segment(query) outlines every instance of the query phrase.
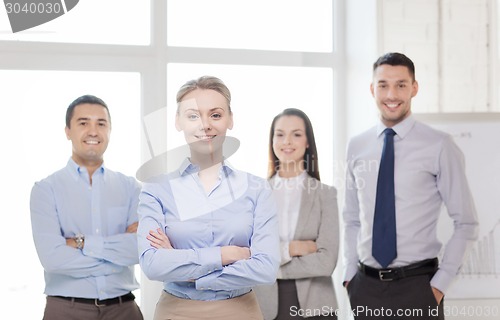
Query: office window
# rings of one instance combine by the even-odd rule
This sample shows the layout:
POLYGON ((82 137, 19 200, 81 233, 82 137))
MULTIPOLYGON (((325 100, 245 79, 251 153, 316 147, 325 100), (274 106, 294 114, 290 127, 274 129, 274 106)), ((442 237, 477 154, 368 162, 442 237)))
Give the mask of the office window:
POLYGON ((169 0, 167 9, 168 41, 168 46, 201 47, 291 51, 316 52, 331 52, 333 48, 333 18, 332 13, 333 1, 329 0, 280 0, 268 1, 264 0, 246 1, 218 0, 211 1, 197 0, 169 0))
MULTIPOLYGON (((16 212, 8 215, 7 224, 21 228, 24 239, 16 245, 17 250, 26 253, 17 263, 3 263, 9 278, 0 292, 4 301, 24 319, 40 318, 45 302, 43 292, 43 271, 33 246, 29 218, 29 193, 34 182, 65 165, 70 153, 69 144, 64 135, 64 110, 76 96, 86 93, 100 94, 110 106, 114 125, 109 148, 105 159, 108 166, 131 175, 153 156, 183 143, 181 135, 173 129, 173 109, 176 90, 187 80, 209 73, 222 78, 232 91, 236 127, 229 133, 241 140, 241 148, 230 160, 237 167, 261 176, 266 174, 268 131, 273 116, 284 108, 291 107, 301 108, 310 116, 314 126, 319 149, 322 180, 334 185, 332 159, 342 158, 343 146, 336 142, 341 134, 344 120, 337 106, 342 105, 344 92, 339 86, 342 81, 345 63, 342 52, 343 0, 231 1, 224 0, 205 1, 183 0, 154 1, 130 0, 84 0, 62 17, 24 32, 12 34, 5 11, 0 9, 0 86, 2 90, 0 101, 9 123, 0 127, 4 137, 24 132, 7 142, 7 150, 14 150, 18 157, 4 157, 1 162, 10 169, 8 180, 15 180, 13 187, 3 184, 3 194, 11 194, 16 187, 16 212), (159 134, 146 136, 147 125, 159 128, 159 134), (27 298, 35 304, 32 308, 25 308, 23 303, 27 298), (53 160, 42 165, 39 159, 49 155, 53 160), (20 178, 15 173, 29 171, 20 178)), ((152 318, 162 283, 142 277, 138 301, 146 319, 152 318)), ((6 257, 13 256, 12 235, 10 230, 0 238, 6 257)))
MULTIPOLYGON (((167 73, 167 96, 171 98, 167 102, 165 123, 167 142, 168 150, 185 144, 184 136, 175 129, 174 124, 177 105, 175 99, 177 90, 187 81, 203 75, 213 75, 223 80, 231 91, 234 126, 227 134, 240 140, 239 150, 228 160, 241 170, 247 171, 265 178, 267 171, 268 140, 270 127, 273 117, 286 108, 299 108, 308 114, 314 127, 318 147, 320 168, 324 180, 332 184, 333 170, 333 149, 331 144, 333 115, 333 98, 332 93, 333 77, 331 68, 281 67, 261 66, 223 65, 181 64, 168 64, 167 73)), ((156 147, 161 150, 161 146, 156 147)))
POLYGON ((11 33, 11 28, 7 14, 2 5, 0 9, 0 40, 11 40, 45 42, 82 43, 132 45, 148 45, 150 41, 150 1, 140 0, 81 0, 75 7, 61 16, 37 27, 16 33, 11 33))

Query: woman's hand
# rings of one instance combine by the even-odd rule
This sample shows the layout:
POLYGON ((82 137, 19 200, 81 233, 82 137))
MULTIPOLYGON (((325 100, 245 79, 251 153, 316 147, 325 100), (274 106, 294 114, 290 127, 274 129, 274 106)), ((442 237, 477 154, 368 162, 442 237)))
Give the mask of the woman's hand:
POLYGON ((294 240, 289 242, 289 253, 291 257, 299 256, 303 256, 309 254, 317 252, 317 247, 315 241, 309 240, 294 240))
MULTIPOLYGON (((231 264, 237 261, 242 260, 249 259, 251 255, 250 249, 248 247, 228 246, 222 246, 221 249, 221 258, 223 266, 231 264)), ((150 245, 158 249, 164 248, 165 249, 174 249, 170 242, 168 237, 160 227, 155 231, 151 230, 146 238, 150 241, 150 245)))
POLYGON ((233 263, 240 260, 245 260, 250 258, 251 257, 251 253, 249 248, 247 247, 229 246, 225 246, 221 247, 221 255, 222 265, 225 266, 233 263))
POLYGON ((133 223, 127 227, 126 232, 127 233, 137 233, 138 226, 138 222, 134 222, 136 223, 133 223))
POLYGON ((169 238, 167 236, 160 227, 156 231, 150 230, 149 234, 146 238, 150 241, 151 246, 155 247, 157 249, 162 249, 160 248, 169 249, 174 249, 170 242, 169 238))

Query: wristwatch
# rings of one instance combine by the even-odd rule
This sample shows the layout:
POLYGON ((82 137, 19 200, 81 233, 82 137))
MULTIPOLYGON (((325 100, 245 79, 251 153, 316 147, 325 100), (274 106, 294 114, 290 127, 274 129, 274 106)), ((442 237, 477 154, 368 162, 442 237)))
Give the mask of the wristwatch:
POLYGON ((74 241, 75 239, 77 249, 83 249, 84 245, 84 240, 85 238, 83 234, 78 234, 74 237, 74 241))

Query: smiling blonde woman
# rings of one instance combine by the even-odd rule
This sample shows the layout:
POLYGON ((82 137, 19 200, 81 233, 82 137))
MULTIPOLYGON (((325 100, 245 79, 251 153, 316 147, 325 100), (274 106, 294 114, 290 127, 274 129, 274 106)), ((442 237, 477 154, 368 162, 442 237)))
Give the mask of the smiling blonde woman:
POLYGON ((163 281, 164 289, 156 308, 154 319, 262 319, 262 314, 252 288, 259 284, 274 283, 279 263, 277 217, 277 207, 265 180, 233 168, 223 156, 223 149, 227 131, 233 128, 233 119, 230 104, 231 96, 225 84, 218 78, 207 76, 188 82, 180 88, 177 97, 178 106, 175 125, 183 133, 191 154, 176 171, 155 178, 144 186, 140 197, 139 212, 140 220, 138 234, 139 240, 140 266, 149 279, 163 281))

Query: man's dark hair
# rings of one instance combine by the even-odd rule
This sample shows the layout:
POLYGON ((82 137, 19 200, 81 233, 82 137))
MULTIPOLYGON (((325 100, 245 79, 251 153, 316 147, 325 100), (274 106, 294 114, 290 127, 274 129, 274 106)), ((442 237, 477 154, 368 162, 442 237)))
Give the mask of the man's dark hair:
POLYGON ((70 123, 74 112, 74 108, 79 105, 82 104, 95 104, 103 106, 106 110, 108 114, 109 120, 111 123, 111 118, 108 107, 107 106, 105 102, 101 99, 95 96, 91 95, 84 95, 76 99, 68 106, 66 114, 66 127, 70 129, 70 123))
POLYGON ((390 52, 383 55, 377 59, 373 65, 373 73, 380 66, 385 64, 393 66, 403 66, 407 67, 413 81, 415 81, 415 70, 414 63, 408 57, 401 53, 394 52, 390 52))

